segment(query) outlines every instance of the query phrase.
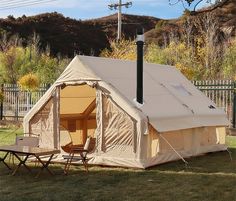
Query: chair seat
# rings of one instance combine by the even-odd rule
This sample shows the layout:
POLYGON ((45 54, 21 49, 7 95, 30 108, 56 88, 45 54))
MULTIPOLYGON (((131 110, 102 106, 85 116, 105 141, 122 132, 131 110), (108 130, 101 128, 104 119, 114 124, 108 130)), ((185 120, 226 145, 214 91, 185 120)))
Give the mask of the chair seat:
POLYGON ((80 156, 73 156, 73 157, 69 155, 62 155, 63 159, 72 159, 72 161, 75 161, 82 160, 82 157, 80 156))
POLYGON ((83 145, 73 145, 72 143, 68 143, 70 144, 67 144, 63 146, 61 146, 62 150, 68 153, 72 152, 71 151, 71 149, 78 148, 83 148, 83 145))

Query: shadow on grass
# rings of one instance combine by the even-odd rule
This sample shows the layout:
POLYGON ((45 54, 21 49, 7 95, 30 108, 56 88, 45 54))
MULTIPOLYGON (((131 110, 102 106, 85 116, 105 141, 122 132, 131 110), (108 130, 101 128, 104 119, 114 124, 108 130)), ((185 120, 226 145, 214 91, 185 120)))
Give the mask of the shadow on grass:
POLYGON ((175 162, 171 162, 163 165, 155 166, 149 169, 151 171, 157 171, 155 170, 164 171, 180 172, 182 171, 186 172, 201 173, 217 173, 228 174, 232 173, 235 174, 236 172, 236 148, 231 148, 230 147, 229 152, 225 151, 221 152, 209 153, 201 156, 193 157, 186 159, 188 163, 186 166, 183 161, 180 160, 175 162))
MULTIPOLYGON (((236 174, 236 148, 230 148, 228 152, 226 151, 210 153, 203 155, 186 159, 188 163, 187 165, 181 160, 176 161, 163 164, 151 167, 145 170, 140 169, 124 168, 110 167, 94 166, 90 165, 88 173, 84 169, 83 165, 72 165, 70 170, 69 175, 86 174, 91 174, 104 173, 111 172, 109 173, 124 172, 125 174, 130 173, 144 174, 150 172, 156 172, 160 173, 165 172, 174 172, 179 173, 183 172, 202 173, 209 173, 236 174)), ((67 177, 67 176, 63 174, 64 165, 55 163, 50 165, 49 168, 53 170, 56 173, 55 176, 61 175, 67 177)), ((0 176, 5 173, 9 172, 1 162, 0 165, 0 176)), ((24 167, 21 167, 18 173, 26 176, 30 174, 28 172, 24 167)), ((35 166, 34 163, 30 163, 31 168, 35 174, 39 171, 40 167, 35 166)), ((48 172, 45 169, 42 173, 41 178, 46 179, 50 179, 48 172)))

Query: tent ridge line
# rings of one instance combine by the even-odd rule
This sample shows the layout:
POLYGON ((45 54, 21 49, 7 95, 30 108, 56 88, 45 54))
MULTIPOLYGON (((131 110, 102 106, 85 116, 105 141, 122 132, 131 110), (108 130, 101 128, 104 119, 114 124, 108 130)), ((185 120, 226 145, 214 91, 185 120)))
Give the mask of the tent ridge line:
POLYGON ((82 81, 87 82, 93 82, 97 81, 98 82, 103 80, 99 79, 72 79, 72 80, 61 82, 63 81, 56 81, 55 83, 59 85, 66 83, 75 82, 81 81, 82 83, 82 81))
MULTIPOLYGON (((89 71, 94 75, 97 77, 98 77, 98 73, 93 70, 95 69, 92 70, 87 64, 82 61, 83 60, 79 55, 75 56, 77 57, 79 62, 89 71)), ((100 80, 102 80, 101 77, 100 80)))

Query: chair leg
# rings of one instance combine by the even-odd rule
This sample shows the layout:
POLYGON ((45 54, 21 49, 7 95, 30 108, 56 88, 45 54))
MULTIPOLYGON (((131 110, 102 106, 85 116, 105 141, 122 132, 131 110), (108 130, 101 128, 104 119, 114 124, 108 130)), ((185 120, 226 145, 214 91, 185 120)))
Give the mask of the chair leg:
POLYGON ((88 166, 86 158, 82 158, 82 162, 85 168, 86 172, 88 172, 88 166))
POLYGON ((74 156, 74 153, 70 153, 72 154, 69 154, 69 158, 68 158, 64 168, 64 174, 67 175, 71 164, 74 156))
POLYGON ((68 158, 65 165, 64 169, 64 173, 66 176, 68 172, 67 171, 67 167, 69 162, 69 158, 68 158))

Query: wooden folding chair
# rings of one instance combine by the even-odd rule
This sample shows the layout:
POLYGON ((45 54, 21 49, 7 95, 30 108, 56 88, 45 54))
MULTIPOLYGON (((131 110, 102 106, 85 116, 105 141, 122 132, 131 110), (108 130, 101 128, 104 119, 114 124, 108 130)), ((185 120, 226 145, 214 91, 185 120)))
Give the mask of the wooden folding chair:
POLYGON ((69 169, 72 162, 77 161, 82 161, 82 162, 84 166, 86 171, 88 172, 88 163, 89 157, 88 159, 87 154, 94 150, 95 144, 95 138, 88 137, 84 146, 83 147, 76 145, 72 145, 72 144, 65 146, 62 147, 63 150, 69 153, 69 155, 63 155, 63 158, 67 160, 65 165, 64 172, 66 174, 68 174, 69 169))

